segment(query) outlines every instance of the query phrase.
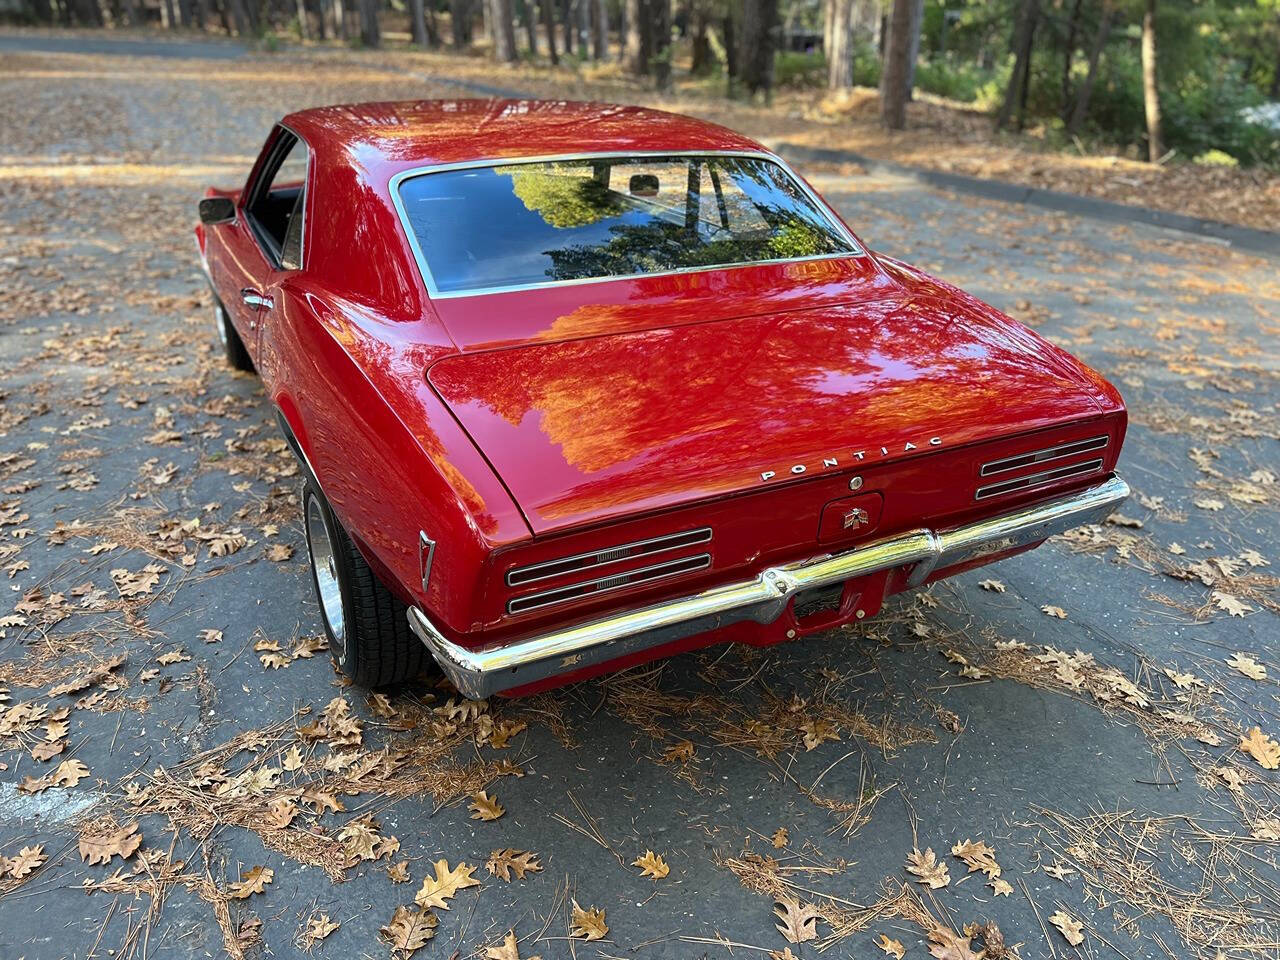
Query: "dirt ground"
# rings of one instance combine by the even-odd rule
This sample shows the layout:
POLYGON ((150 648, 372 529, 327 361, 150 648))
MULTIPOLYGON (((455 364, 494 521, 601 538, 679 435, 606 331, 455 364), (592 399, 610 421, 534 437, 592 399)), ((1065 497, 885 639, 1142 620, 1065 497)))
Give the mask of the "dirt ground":
MULTIPOLYGON (((0 618, 0 958, 339 957, 613 957, 1262 958, 1280 957, 1280 578, 1280 351, 1280 277, 1275 264, 1179 234, 1031 211, 845 169, 804 170, 873 248, 916 262, 1003 308, 1103 371, 1126 395, 1132 422, 1120 469, 1136 491, 1121 515, 1000 564, 897 599, 865 626, 765 650, 718 648, 520 701, 466 702, 441 684, 421 683, 375 695, 341 684, 323 648, 297 511, 298 475, 257 381, 223 366, 190 233, 202 186, 240 183, 273 119, 299 107, 335 101, 473 95, 477 84, 528 86, 545 81, 446 56, 392 62, 378 55, 247 54, 232 45, 92 46, 69 37, 61 49, 0 54, 0 583, 8 587, 0 618)), ((743 129, 830 144, 834 129, 745 107, 715 117, 743 129)))

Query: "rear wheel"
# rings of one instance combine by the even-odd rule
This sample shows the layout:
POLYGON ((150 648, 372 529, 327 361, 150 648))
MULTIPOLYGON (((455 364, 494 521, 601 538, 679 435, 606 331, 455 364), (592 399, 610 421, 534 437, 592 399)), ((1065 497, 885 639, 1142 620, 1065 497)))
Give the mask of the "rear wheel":
POLYGON ((215 320, 219 337, 228 364, 233 368, 240 371, 253 372, 255 368, 242 339, 232 323, 224 305, 215 296, 214 300, 215 320))
POLYGON ((341 671, 359 685, 374 687, 397 683, 413 678, 422 671, 427 661, 425 649, 409 629, 406 606, 379 581, 334 516, 323 495, 309 482, 304 485, 302 508, 313 580, 332 657, 341 671))

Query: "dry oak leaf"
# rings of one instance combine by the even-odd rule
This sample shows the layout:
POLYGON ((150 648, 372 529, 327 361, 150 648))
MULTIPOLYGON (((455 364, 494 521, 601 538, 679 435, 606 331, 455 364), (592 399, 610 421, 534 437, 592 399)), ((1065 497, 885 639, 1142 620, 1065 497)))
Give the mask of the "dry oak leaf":
MULTIPOLYGON (((500 945, 485 948, 485 960, 522 960, 519 953, 517 941, 513 931, 509 931, 500 945)), ((526 960, 541 960, 541 957, 534 956, 526 960)))
POLYGON ((242 879, 231 884, 229 890, 229 896, 234 899, 246 899, 253 894, 261 894, 265 892, 265 886, 272 882, 274 874, 273 870, 260 866, 255 866, 242 874, 242 879))
POLYGON ((936 856, 931 848, 927 848, 923 855, 916 847, 908 856, 906 862, 906 870, 917 877, 917 883, 926 884, 932 889, 946 887, 950 882, 950 877, 946 865, 938 862, 936 856))
POLYGON ((1265 666, 1259 663, 1250 656, 1237 652, 1224 662, 1231 667, 1245 676, 1256 681, 1266 680, 1267 674, 1265 666))
POLYGON ((1003 593, 1006 591, 1006 586, 1001 581, 994 579, 987 579, 980 581, 979 585, 982 589, 994 592, 1003 593))
POLYGON ((543 868, 537 859, 537 853, 508 849, 494 850, 485 865, 490 874, 499 877, 505 881, 510 882, 513 871, 517 878, 523 880, 527 872, 541 872, 543 868))
POLYGON ((170 665, 182 662, 190 661, 192 658, 182 647, 178 647, 161 655, 156 658, 156 662, 162 665, 170 665))
POLYGON ((807 942, 817 938, 816 924, 822 915, 814 904, 802 904, 796 900, 784 895, 776 898, 774 911, 781 922, 776 924, 776 929, 790 942, 796 944, 807 942))
POLYGON ((472 811, 471 820, 493 821, 498 819, 504 815, 506 811, 496 798, 488 796, 487 792, 482 790, 473 795, 473 801, 468 808, 472 811))
POLYGON ((199 637, 206 643, 213 643, 220 642, 223 638, 223 631, 210 628, 199 631, 199 637))
POLYGON ((387 867, 387 875, 392 882, 398 884, 410 881, 409 861, 401 861, 387 867))
POLYGON ((678 762, 683 763, 692 759, 694 755, 695 749, 694 744, 688 740, 680 740, 664 752, 664 759, 669 762, 678 762))
POLYGON ((605 911, 599 908, 593 908, 583 909, 574 898, 572 905, 569 935, 573 938, 585 940, 589 942, 601 939, 608 933, 605 911))
POLYGON ((302 939, 304 948, 309 949, 322 940, 326 938, 340 927, 340 922, 332 921, 327 913, 309 918, 302 939))
POLYGON ((293 547, 285 544, 276 543, 269 546, 265 553, 268 560, 275 562, 282 562, 287 561, 293 556, 293 547))
POLYGON ((8 873, 9 876, 15 879, 22 879, 46 862, 47 857, 43 852, 43 844, 22 848, 16 856, 5 863, 5 868, 0 870, 0 874, 8 873))
POLYGON ((662 856, 654 854, 651 850, 646 850, 645 854, 633 861, 632 865, 641 868, 641 876, 646 876, 656 880, 667 877, 669 873, 669 867, 662 856))
POLYGON ((424 907, 437 907, 445 910, 449 909, 447 901, 457 895, 460 889, 480 885, 479 881, 473 878, 474 868, 460 862, 457 868, 450 869, 447 860, 442 859, 434 862, 435 878, 429 877, 424 880, 423 885, 415 898, 416 903, 424 907))
POLYGON ((79 850, 83 861, 92 865, 108 863, 114 855, 126 860, 136 852, 143 839, 135 822, 120 828, 82 835, 79 839, 79 850))
POLYGON ((969 872, 981 871, 993 880, 1000 877, 1002 871, 995 858, 995 851, 982 841, 974 842, 968 839, 961 843, 956 843, 951 849, 951 853, 966 864, 969 872))
POLYGON ((1049 921, 1057 928, 1070 945, 1077 946, 1084 942, 1083 928, 1082 924, 1063 911, 1058 911, 1049 917, 1049 921))
POLYGON ((799 960, 799 957, 791 951, 789 946, 780 951, 772 949, 769 953, 769 960, 799 960))
POLYGON ((1008 896, 1012 894, 1013 888, 1008 882, 1001 878, 997 877, 989 881, 987 885, 992 888, 994 896, 1008 896))
POLYGON ((381 934, 393 949, 395 955, 401 958, 407 958, 427 944, 435 935, 438 919, 430 910, 398 906, 389 924, 381 928, 381 934))
POLYGON ((35 794, 55 786, 62 787, 73 787, 90 774, 89 768, 77 759, 69 759, 60 763, 53 773, 38 779, 26 777, 18 787, 20 792, 35 794))
POLYGON ((343 844, 349 859, 354 860, 370 860, 375 859, 374 847, 383 839, 374 830, 370 824, 363 820, 355 820, 345 825, 339 833, 338 838, 343 844))
POLYGON ((840 737, 834 725, 825 719, 816 719, 806 721, 799 726, 804 735, 803 739, 807 752, 816 748, 826 740, 839 741, 840 737))
POLYGON ((295 744, 287 751, 282 760, 281 764, 284 770, 290 772, 294 772, 301 768, 303 764, 303 758, 299 747, 295 744))
POLYGON ((1259 727, 1255 726, 1241 739, 1239 746, 1241 750, 1249 754, 1265 769, 1273 770, 1280 769, 1280 745, 1261 731, 1259 727))
POLYGON ((894 956, 898 960, 902 960, 905 954, 905 946, 898 940, 889 938, 884 934, 880 934, 878 939, 875 944, 878 947, 886 954, 894 956))
POLYGON ((1064 609, 1060 607, 1052 605, 1045 605, 1041 607, 1042 612, 1049 616, 1059 619, 1067 620, 1067 615, 1064 609))
POLYGON ((1218 591, 1213 591, 1211 595, 1214 605, 1223 611, 1228 612, 1229 616, 1242 618, 1248 613, 1253 611, 1252 607, 1242 602, 1235 596, 1218 591))
POLYGON ((971 943, 971 936, 958 934, 948 927, 937 926, 928 932, 930 956, 938 960, 982 960, 984 954, 974 952, 971 943))
POLYGON ((783 827, 779 827, 772 836, 772 844, 775 849, 782 849, 786 847, 789 841, 789 834, 787 828, 783 827))

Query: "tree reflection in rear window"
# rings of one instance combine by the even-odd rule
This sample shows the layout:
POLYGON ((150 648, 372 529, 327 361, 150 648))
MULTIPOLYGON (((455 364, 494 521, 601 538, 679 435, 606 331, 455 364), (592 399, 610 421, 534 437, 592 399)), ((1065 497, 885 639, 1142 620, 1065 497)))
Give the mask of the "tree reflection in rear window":
POLYGON ((399 198, 436 292, 450 294, 481 292, 540 284, 631 276, 756 263, 853 255, 860 250, 782 167, 762 158, 721 155, 666 157, 609 157, 503 164, 427 173, 406 178, 399 186, 399 198))

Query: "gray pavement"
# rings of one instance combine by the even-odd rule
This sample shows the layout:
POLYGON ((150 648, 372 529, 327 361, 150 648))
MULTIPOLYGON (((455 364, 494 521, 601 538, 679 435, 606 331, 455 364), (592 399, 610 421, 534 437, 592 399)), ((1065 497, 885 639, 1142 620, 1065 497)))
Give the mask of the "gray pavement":
POLYGON ((222 367, 189 234, 195 198, 205 182, 238 183, 272 118, 310 102, 462 94, 457 86, 321 64, 270 80, 271 60, 245 55, 207 75, 207 61, 63 52, 8 53, 0 61, 0 97, 16 120, 0 131, 0 393, 0 567, 10 600, 0 614, 0 857, 40 844, 45 861, 28 875, 0 877, 0 958, 296 956, 307 921, 323 913, 342 925, 312 948, 313 956, 388 956, 379 934, 441 860, 472 865, 482 886, 459 890, 419 957, 480 956, 513 928, 523 957, 759 957, 789 947, 799 958, 880 956, 881 934, 925 957, 928 928, 994 921, 1022 957, 1277 957, 1279 937, 1277 775, 1235 746, 1249 727, 1280 738, 1280 627, 1277 622, 1280 281, 1273 263, 1176 234, 956 195, 892 174, 813 178, 870 246, 926 267, 1010 312, 1107 374, 1127 397, 1132 421, 1121 468, 1138 493, 1121 524, 1094 528, 891 604, 867 627, 764 650, 717 649, 535 698, 461 709, 444 689, 416 683, 378 702, 338 683, 324 654, 294 656, 319 629, 296 511, 297 478, 256 380, 222 367), (358 749, 295 733, 341 697, 361 724, 358 749), (774 895, 818 905, 818 940, 791 946, 775 928, 774 895), (140 850, 99 865, 84 861, 79 842, 135 821, 144 839, 140 850), (966 838, 990 844, 1011 892, 1000 896, 950 851, 966 838), (495 849, 534 851, 544 869, 506 883, 481 867, 495 849), (903 869, 912 848, 932 848, 950 869, 949 885, 930 891, 903 869), (609 933, 597 943, 568 939, 569 901, 604 910, 609 933), (352 853, 351 824, 360 820, 399 849, 374 861, 352 853), (21 791, 71 757, 90 771, 73 785, 21 791), (68 709, 65 735, 11 712, 21 703, 68 709), (470 818, 471 794, 483 787, 507 810, 493 823, 470 818), (65 694, 56 687, 122 655, 111 677, 65 694), (630 864, 648 849, 665 856, 671 874, 654 882, 630 864), (261 865, 274 873, 261 893, 235 896, 242 872, 261 865), (1266 680, 1251 680, 1223 662, 1239 651, 1267 666, 1266 680), (1059 910, 1085 925, 1075 949, 1049 921, 1059 910), (272 800, 299 807, 288 828, 269 828, 272 800), (42 762, 31 751, 50 738, 65 750, 42 762), (411 881, 397 884, 386 868, 403 862, 411 881))

